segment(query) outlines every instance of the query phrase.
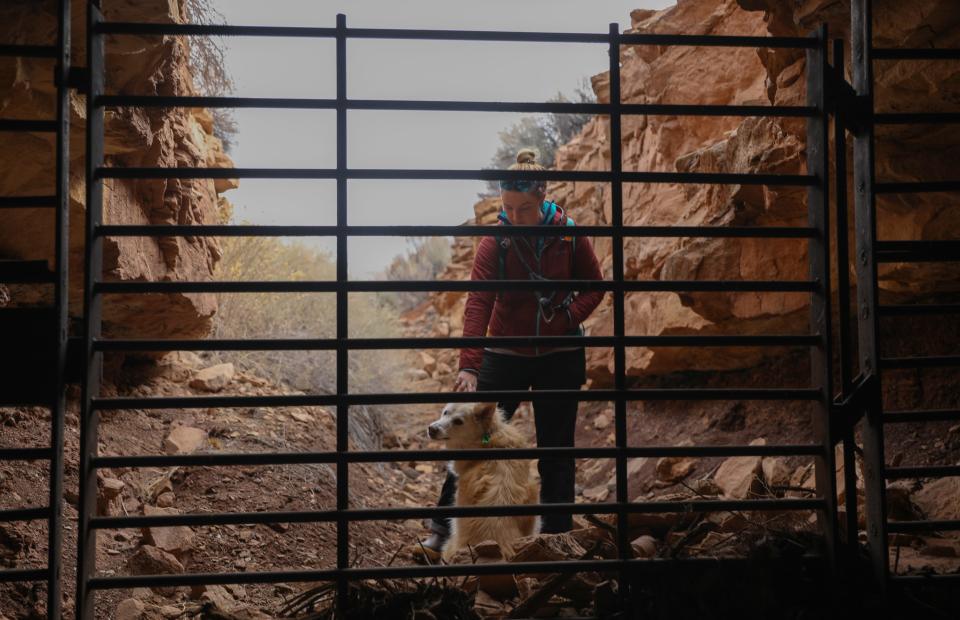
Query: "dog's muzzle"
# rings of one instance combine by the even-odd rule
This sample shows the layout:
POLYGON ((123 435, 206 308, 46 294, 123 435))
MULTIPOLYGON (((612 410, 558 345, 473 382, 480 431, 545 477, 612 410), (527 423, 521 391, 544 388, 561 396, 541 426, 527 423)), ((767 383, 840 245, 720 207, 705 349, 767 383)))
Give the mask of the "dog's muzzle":
POLYGON ((428 426, 428 436, 432 439, 442 439, 446 438, 444 430, 439 423, 434 422, 428 426))

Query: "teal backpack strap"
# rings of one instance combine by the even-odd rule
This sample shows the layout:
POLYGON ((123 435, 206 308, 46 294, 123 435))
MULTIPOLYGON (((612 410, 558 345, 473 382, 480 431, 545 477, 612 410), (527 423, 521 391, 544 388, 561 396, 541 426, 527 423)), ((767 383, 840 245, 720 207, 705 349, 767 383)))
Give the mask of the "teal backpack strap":
MULTIPOLYGON (((577 244, 577 236, 573 235, 570 239, 571 243, 571 263, 570 268, 571 278, 573 277, 575 266, 575 255, 577 244)), ((570 217, 564 214, 565 220, 565 226, 575 226, 575 221, 570 217)))

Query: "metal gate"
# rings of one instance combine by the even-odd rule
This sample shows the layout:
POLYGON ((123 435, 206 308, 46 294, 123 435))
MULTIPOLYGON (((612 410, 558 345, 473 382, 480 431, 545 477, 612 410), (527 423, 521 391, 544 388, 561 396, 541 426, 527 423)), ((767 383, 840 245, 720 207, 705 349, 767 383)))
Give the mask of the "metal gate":
MULTIPOLYGON (((340 602, 345 605, 348 579, 387 577, 628 569, 641 560, 632 559, 626 524, 628 513, 677 510, 672 502, 629 502, 625 461, 632 456, 808 455, 817 459, 818 498, 686 502, 687 511, 818 509, 829 546, 837 544, 832 436, 829 430, 829 296, 826 207, 828 145, 825 79, 827 42, 825 29, 808 38, 789 38, 622 34, 614 23, 607 34, 476 32, 347 28, 345 16, 338 15, 336 28, 282 28, 104 23, 97 8, 91 4, 88 116, 88 248, 86 304, 88 370, 84 394, 79 616, 90 618, 94 591, 110 588, 261 582, 337 580, 340 602), (363 227, 348 225, 347 181, 353 179, 503 179, 510 178, 610 182, 613 208, 612 226, 575 226, 573 235, 611 236, 614 246, 612 281, 570 281, 557 284, 614 293, 614 336, 606 337, 359 339, 347 337, 347 293, 385 291, 461 291, 535 288, 533 281, 456 281, 394 282, 350 281, 347 277, 347 241, 350 236, 491 235, 504 232, 490 227, 397 226, 363 227), (475 400, 473 393, 349 394, 347 386, 347 355, 350 350, 428 347, 501 346, 520 343, 605 345, 614 349, 615 387, 608 390, 539 392, 537 397, 614 401, 617 447, 458 451, 347 451, 348 407, 365 404, 434 403, 475 400), (610 103, 571 104, 356 100, 346 98, 346 40, 359 38, 603 43, 610 49, 610 103), (540 173, 444 170, 348 169, 346 112, 356 109, 573 112, 609 115, 613 166, 606 172, 561 171, 540 173), (331 38, 336 40, 337 94, 335 100, 104 96, 103 36, 128 34, 289 36, 331 38), (284 169, 124 168, 103 166, 103 109, 108 106, 227 106, 334 109, 337 117, 337 167, 333 169, 284 169), (610 560, 353 569, 348 558, 348 527, 351 521, 447 516, 542 514, 548 512, 615 513, 618 517, 619 560, 610 560), (616 502, 602 505, 557 504, 533 506, 353 509, 348 504, 347 463, 463 458, 508 459, 536 457, 546 452, 556 456, 609 457, 616 459, 616 502), (267 522, 333 521, 337 526, 337 568, 329 570, 107 577, 94 577, 94 536, 97 529, 267 522), (96 517, 93 511, 97 468, 112 467, 316 463, 337 464, 337 510, 312 512, 197 514, 164 516, 96 517), (98 413, 103 410, 298 405, 335 405, 337 410, 337 448, 336 452, 105 457, 96 455, 98 413), (337 301, 337 339, 320 341, 290 340, 107 340, 100 337, 101 297, 111 293, 248 292, 335 292, 337 301), (807 106, 735 106, 622 104, 619 97, 619 46, 632 44, 775 47, 807 49, 809 98, 807 106), (105 225, 101 222, 103 181, 113 179, 286 178, 336 179, 337 226, 153 226, 105 225), (104 398, 98 392, 103 351, 258 349, 336 350, 337 394, 331 395, 238 397, 104 398), (622 171, 619 135, 622 114, 790 116, 808 118, 808 175, 789 175, 638 172, 622 171), (212 235, 336 236, 336 282, 100 282, 103 237, 120 236, 212 235), (805 399, 819 403, 819 442, 811 445, 627 447, 626 402, 641 399, 805 399), (800 291, 811 295, 811 334, 804 336, 626 336, 624 329, 624 293, 632 291, 731 291, 800 291), (629 281, 624 278, 623 238, 629 236, 803 238, 810 243, 810 279, 806 281, 629 281), (809 226, 796 228, 623 226, 622 182, 796 185, 809 188, 809 226), (808 345, 814 355, 810 388, 726 389, 627 389, 625 377, 625 347, 638 346, 808 345)), ((527 399, 531 392, 501 391, 486 393, 488 400, 527 399)), ((509 235, 544 235, 543 228, 515 226, 509 235)))
MULTIPOLYGON (((958 115, 873 115, 871 61, 882 58, 960 58, 958 50, 884 50, 871 48, 869 0, 855 0, 852 6, 854 87, 843 81, 842 47, 834 43, 832 65, 826 26, 809 37, 778 37, 621 34, 617 23, 601 34, 348 28, 342 14, 333 28, 184 25, 104 22, 97 2, 89 3, 86 81, 87 109, 86 166, 87 196, 77 602, 77 618, 93 618, 95 592, 107 589, 208 584, 336 581, 340 604, 347 604, 347 582, 355 579, 503 573, 658 570, 666 561, 633 559, 627 528, 628 514, 676 511, 677 502, 630 502, 627 489, 627 458, 670 456, 809 456, 816 464, 816 497, 804 499, 691 500, 678 505, 681 510, 704 512, 727 510, 815 510, 826 545, 823 567, 835 574, 852 565, 858 538, 856 493, 847 493, 845 522, 838 521, 834 447, 843 443, 847 489, 854 488, 854 426, 864 416, 868 536, 876 583, 884 585, 888 577, 887 532, 958 528, 956 521, 887 524, 883 490, 887 478, 960 474, 959 467, 887 468, 883 456, 883 423, 960 418, 957 411, 881 413, 880 372, 885 366, 955 364, 958 358, 884 359, 878 354, 878 314, 957 313, 957 306, 882 307, 877 303, 876 264, 885 260, 954 260, 958 244, 876 241, 874 195, 878 192, 960 190, 960 183, 877 184, 873 177, 873 125, 885 122, 957 122, 958 115), (349 451, 347 432, 350 406, 377 404, 467 402, 477 396, 463 393, 350 394, 347 383, 348 354, 357 350, 528 345, 611 347, 615 353, 613 389, 539 391, 537 398, 614 402, 615 447, 459 450, 349 451), (535 281, 360 281, 348 279, 347 240, 359 236, 493 236, 580 235, 611 238, 613 251, 612 280, 558 282, 573 289, 610 291, 613 298, 613 336, 493 338, 354 338, 347 336, 348 292, 533 290, 535 281), (346 47, 347 39, 392 39, 590 43, 609 47, 610 97, 608 103, 535 103, 348 99, 346 47), (585 113, 608 116, 612 167, 607 171, 550 171, 358 169, 347 166, 347 110, 385 110, 585 113), (107 95, 104 89, 104 42, 107 35, 259 36, 334 39, 336 46, 336 97, 331 99, 107 95), (336 168, 128 168, 104 166, 104 109, 125 107, 239 107, 334 110, 336 114, 336 168), (351 567, 349 559, 349 524, 358 521, 454 516, 526 515, 556 513, 617 515, 618 559, 606 560, 399 567, 351 567), (545 455, 616 460, 616 501, 606 504, 559 504, 486 507, 352 508, 349 502, 348 464, 418 460, 535 458, 545 455), (567 228, 462 226, 353 226, 348 221, 347 182, 362 179, 522 179, 607 182, 612 196, 611 225, 567 228), (328 522, 337 524, 337 566, 326 570, 130 576, 97 576, 95 546, 97 530, 181 525, 198 526, 278 522, 328 522), (337 498, 335 510, 96 517, 97 470, 112 467, 310 464, 336 464, 337 498), (336 451, 286 453, 102 456, 97 453, 99 412, 110 410, 312 405, 336 407, 336 451), (336 338, 243 340, 104 339, 101 330, 104 295, 201 292, 319 292, 336 294, 336 338), (103 188, 105 179, 212 179, 217 178, 330 179, 337 183, 335 226, 110 225, 103 223, 103 188), (718 46, 803 49, 806 54, 806 106, 635 104, 621 102, 619 52, 622 45, 718 46), (336 352, 336 393, 327 395, 108 397, 100 395, 104 352, 186 350, 324 350, 336 352), (105 282, 101 279, 104 238, 126 236, 327 236, 336 238, 336 281, 105 282), (621 163, 621 117, 631 115, 800 117, 807 119, 807 173, 801 175, 624 171, 621 163), (815 403, 815 443, 798 445, 628 446, 627 402, 640 400, 803 400, 815 403), (625 293, 715 291, 796 292, 810 294, 809 332, 805 335, 633 336, 625 333, 625 293), (802 281, 628 281, 624 274, 624 239, 637 237, 784 238, 807 240, 810 278, 802 281), (808 188, 808 223, 800 227, 624 226, 622 186, 625 182, 796 186, 808 188), (626 379, 626 347, 688 347, 741 346, 803 346, 811 351, 810 384, 802 388, 629 388, 626 379), (837 153, 845 153, 846 130, 854 139, 858 346, 848 328, 850 284, 846 269, 838 269, 840 385, 836 395, 832 378, 829 185, 831 115, 837 153), (859 350, 861 375, 852 379, 851 358, 859 350)), ((52 451, 1 450, 1 458, 51 458, 51 509, 0 511, 0 519, 50 518, 50 565, 47 571, 0 573, 0 578, 48 579, 53 617, 58 603, 59 494, 62 481, 62 380, 58 384, 52 451)), ((63 107, 67 85, 68 9, 61 1, 60 92, 58 166, 58 249, 65 242, 66 190, 63 107)), ((845 158, 836 156, 837 262, 848 264, 845 158)), ((65 265, 58 258, 59 367, 65 367, 65 265)), ((528 400, 532 392, 486 392, 488 400, 528 400)), ((2 53, 36 53, 6 45, 2 53)))

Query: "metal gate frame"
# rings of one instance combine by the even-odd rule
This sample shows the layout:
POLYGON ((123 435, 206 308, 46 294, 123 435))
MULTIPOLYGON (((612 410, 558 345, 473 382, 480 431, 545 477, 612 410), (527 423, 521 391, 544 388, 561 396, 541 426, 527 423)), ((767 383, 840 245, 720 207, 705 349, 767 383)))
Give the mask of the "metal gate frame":
MULTIPOLYGON (((338 15, 335 28, 248 27, 209 25, 168 25, 104 22, 96 4, 91 2, 88 27, 87 248, 85 303, 85 378, 82 401, 80 538, 77 593, 77 618, 92 618, 94 591, 114 588, 337 580, 339 601, 345 605, 348 581, 362 578, 601 570, 658 570, 666 561, 634 560, 627 535, 627 515, 638 512, 750 510, 817 510, 832 559, 837 536, 833 457, 834 435, 830 425, 829 258, 826 173, 828 161, 825 27, 811 37, 773 37, 621 34, 616 23, 604 34, 422 30, 347 28, 345 15, 338 15), (537 286, 531 281, 350 281, 347 276, 347 241, 350 236, 480 236, 506 233, 488 226, 351 226, 347 220, 347 181, 351 179, 523 179, 606 182, 612 184, 612 226, 581 226, 554 231, 514 225, 507 234, 519 236, 553 235, 611 236, 613 243, 613 279, 609 281, 563 281, 558 286, 614 292, 614 335, 610 337, 348 338, 347 329, 348 292, 415 291, 529 290, 537 286), (620 139, 611 139, 611 171, 552 171, 351 169, 347 167, 346 110, 419 110, 588 113, 610 116, 610 135, 619 137, 622 114, 807 117, 810 136, 808 175, 714 173, 634 172, 622 170, 620 139), (349 394, 346 378, 347 356, 351 350, 524 345, 536 344, 614 347, 615 389, 537 391, 538 398, 615 402, 615 447, 460 450, 349 451, 346 439, 349 406, 372 404, 468 402, 477 396, 463 393, 349 394), (610 50, 610 103, 525 103, 441 101, 357 100, 346 97, 346 42, 349 38, 604 43, 610 50), (103 166, 103 110, 107 106, 300 108, 337 110, 337 166, 333 169, 116 168, 103 166), (104 35, 206 35, 335 38, 338 90, 335 99, 104 95, 104 35), (353 521, 455 516, 525 515, 559 513, 617 514, 619 558, 615 560, 505 563, 478 565, 351 568, 348 555, 348 526, 353 521), (416 460, 537 458, 545 453, 576 458, 614 458, 616 463, 616 502, 608 504, 560 504, 508 506, 351 509, 348 503, 348 464, 416 460), (98 529, 190 525, 335 521, 338 534, 337 568, 324 570, 107 577, 95 575, 95 534, 98 529), (324 463, 337 464, 336 510, 113 517, 95 517, 96 469, 108 467, 293 464, 324 463), (337 451, 289 453, 97 456, 98 411, 129 409, 336 405, 337 451), (108 340, 100 337, 102 297, 107 294, 172 292, 324 292, 337 294, 337 337, 332 339, 185 340, 108 340), (793 48, 807 50, 809 99, 806 106, 743 106, 621 103, 619 84, 619 46, 635 44, 793 48), (335 179, 337 183, 336 226, 107 225, 102 222, 102 186, 105 179, 287 178, 335 179), (338 378, 336 395, 304 395, 130 398, 108 398, 98 395, 104 351, 273 350, 336 350, 338 378), (103 238, 109 236, 336 236, 337 281, 330 282, 101 282, 103 238), (628 447, 625 403, 629 400, 700 400, 807 400, 817 403, 817 443, 800 445, 628 447), (665 456, 804 455, 816 459, 818 497, 807 499, 699 500, 684 502, 630 502, 627 493, 626 459, 665 456), (750 291, 810 293, 812 334, 805 335, 721 336, 627 336, 624 327, 624 295, 636 291, 750 291), (810 241, 810 281, 627 281, 623 274, 624 237, 690 237, 726 238, 801 238, 810 241), (779 185, 808 187, 810 203, 808 227, 623 226, 622 182, 779 185), (806 346, 812 351, 812 388, 627 389, 624 352, 627 346, 806 346)), ((485 392, 486 400, 529 399, 532 391, 485 392)))
POLYGON ((0 583, 19 582, 46 582, 47 615, 55 618, 60 616, 61 601, 62 516, 65 388, 68 330, 68 276, 69 240, 68 229, 69 207, 69 139, 70 123, 69 90, 72 86, 70 78, 70 45, 71 37, 69 0, 58 0, 56 6, 57 38, 54 44, 0 44, 0 58, 46 58, 56 60, 52 78, 56 87, 56 115, 54 120, 0 119, 0 132, 41 133, 55 133, 54 165, 55 172, 53 193, 49 195, 0 197, 0 210, 47 208, 54 210, 54 269, 49 272, 46 262, 37 269, 24 273, 16 266, 0 274, 1 282, 53 284, 53 305, 48 311, 52 320, 48 327, 58 331, 49 342, 36 343, 37 347, 51 346, 55 349, 49 352, 52 393, 24 398, 7 393, 0 396, 0 406, 44 406, 50 409, 50 442, 48 447, 16 447, 0 448, 0 461, 49 461, 48 501, 46 506, 0 509, 0 523, 47 520, 47 561, 45 567, 0 570, 0 583))
MULTIPOLYGON (((960 313, 960 304, 880 304, 876 267, 886 262, 960 261, 960 241, 878 240, 876 229, 876 198, 878 194, 949 192, 960 191, 960 180, 909 182, 878 182, 875 177, 875 131, 876 125, 960 123, 959 113, 934 113, 918 111, 903 113, 875 113, 873 61, 939 59, 960 61, 960 49, 910 48, 879 48, 873 46, 872 0, 853 0, 851 10, 852 86, 844 84, 838 114, 838 167, 841 163, 839 145, 845 128, 853 134, 857 297, 856 301, 860 376, 849 384, 845 381, 849 441, 846 473, 852 475, 853 427, 863 418, 863 446, 868 550, 875 584, 913 584, 960 580, 960 574, 935 574, 918 576, 890 575, 888 534, 960 530, 960 520, 892 522, 887 520, 886 489, 887 480, 960 476, 959 465, 917 466, 887 466, 884 454, 884 424, 960 421, 960 410, 928 410, 884 411, 882 396, 882 372, 888 369, 960 366, 960 355, 913 357, 883 357, 879 323, 880 317, 955 315, 960 313)), ((849 355, 843 355, 841 369, 846 378, 851 374, 849 355)), ((856 532, 856 520, 846 526, 856 532)), ((840 265, 847 265, 845 252, 840 265)), ((838 192, 838 214, 841 198, 838 192)))

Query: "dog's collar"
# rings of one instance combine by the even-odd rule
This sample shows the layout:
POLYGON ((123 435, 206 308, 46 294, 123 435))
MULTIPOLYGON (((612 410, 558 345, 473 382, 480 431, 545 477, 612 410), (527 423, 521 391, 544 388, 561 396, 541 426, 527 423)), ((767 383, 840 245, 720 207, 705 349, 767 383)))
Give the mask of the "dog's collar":
POLYGON ((481 440, 481 445, 486 446, 490 445, 491 437, 490 433, 486 432, 482 435, 481 440))

